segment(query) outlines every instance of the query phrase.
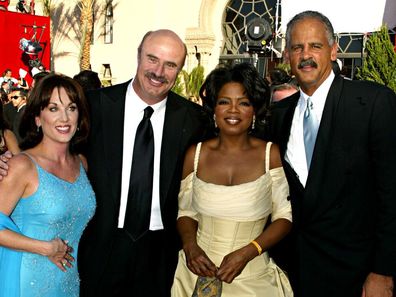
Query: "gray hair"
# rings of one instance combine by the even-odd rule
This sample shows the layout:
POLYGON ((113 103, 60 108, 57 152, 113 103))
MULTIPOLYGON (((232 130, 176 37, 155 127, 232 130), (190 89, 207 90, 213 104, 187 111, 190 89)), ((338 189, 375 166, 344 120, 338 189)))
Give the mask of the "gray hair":
POLYGON ((291 32, 294 27, 296 23, 302 20, 310 18, 315 19, 321 22, 322 22, 325 27, 326 32, 329 45, 331 46, 334 44, 335 40, 335 36, 333 27, 330 21, 326 16, 319 12, 315 11, 305 11, 296 15, 288 22, 286 30, 286 47, 288 48, 290 47, 291 37, 291 32))

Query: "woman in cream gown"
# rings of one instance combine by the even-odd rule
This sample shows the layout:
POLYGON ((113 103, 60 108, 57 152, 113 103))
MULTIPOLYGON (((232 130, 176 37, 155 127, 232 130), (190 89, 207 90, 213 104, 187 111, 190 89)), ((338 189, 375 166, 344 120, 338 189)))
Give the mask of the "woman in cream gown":
POLYGON ((209 296, 221 296, 225 297, 240 296, 294 296, 285 273, 268 257, 266 250, 278 242, 291 230, 291 207, 288 199, 288 186, 281 164, 278 147, 251 136, 249 132, 259 121, 263 107, 269 96, 269 89, 252 65, 243 63, 229 68, 219 68, 211 72, 201 88, 201 95, 206 109, 214 115, 214 121, 218 128, 218 136, 212 139, 191 147, 186 154, 179 200, 178 228, 184 248, 179 253, 179 260, 172 289, 172 297, 209 296), (210 280, 212 285, 204 289, 201 283, 210 280), (270 216, 271 224, 266 223, 270 216))

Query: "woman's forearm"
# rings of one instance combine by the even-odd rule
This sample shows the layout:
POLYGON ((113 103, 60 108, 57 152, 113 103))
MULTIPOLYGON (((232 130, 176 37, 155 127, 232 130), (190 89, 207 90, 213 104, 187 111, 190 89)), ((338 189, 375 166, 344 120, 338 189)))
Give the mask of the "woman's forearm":
POLYGON ((13 231, 9 230, 0 230, 0 246, 2 246, 10 249, 38 254, 45 256, 49 255, 51 250, 51 246, 50 242, 33 239, 17 233, 13 231))

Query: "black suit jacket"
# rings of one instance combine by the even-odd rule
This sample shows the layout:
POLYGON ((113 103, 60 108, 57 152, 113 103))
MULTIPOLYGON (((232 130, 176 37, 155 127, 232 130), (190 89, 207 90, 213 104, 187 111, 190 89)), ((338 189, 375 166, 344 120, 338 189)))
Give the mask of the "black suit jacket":
MULTIPOLYGON (((293 168, 284 159, 283 161, 290 188, 294 227, 289 239, 293 242, 288 248, 290 274, 296 296, 332 296, 345 297, 360 296, 364 280, 370 271, 386 275, 396 275, 396 94, 385 87, 369 82, 346 80, 339 76, 334 79, 327 97, 316 141, 310 170, 305 188, 301 184, 293 168)), ((281 154, 284 158, 295 108, 299 98, 299 93, 274 105, 269 130, 269 137, 280 146, 281 154)))
POLYGON ((17 114, 17 109, 13 106, 11 102, 9 102, 3 105, 3 112, 4 118, 8 126, 12 129, 13 127, 14 120, 17 114))
MULTIPOLYGON (((96 213, 84 232, 80 244, 78 261, 82 287, 91 286, 88 291, 92 291, 92 286, 99 284, 111 249, 114 233, 117 227, 120 201, 122 166, 124 119, 125 97, 129 82, 95 91, 88 94, 91 118, 91 130, 86 153, 89 167, 88 175, 96 195, 97 203, 96 213)), ((174 266, 177 264, 178 238, 176 227, 176 222, 178 207, 177 199, 179 190, 185 151, 192 144, 202 139, 205 131, 204 127, 208 122, 200 106, 190 102, 170 91, 167 99, 160 162, 160 200, 161 212, 164 228, 167 233, 168 242, 164 242, 162 248, 171 246, 170 250, 175 252, 169 257, 174 257, 174 266)), ((172 271, 175 267, 168 267, 172 271)))
POLYGON ((19 128, 22 117, 25 109, 26 109, 26 105, 23 105, 16 113, 14 117, 12 128, 13 131, 17 139, 18 143, 21 143, 22 139, 19 132, 19 128))

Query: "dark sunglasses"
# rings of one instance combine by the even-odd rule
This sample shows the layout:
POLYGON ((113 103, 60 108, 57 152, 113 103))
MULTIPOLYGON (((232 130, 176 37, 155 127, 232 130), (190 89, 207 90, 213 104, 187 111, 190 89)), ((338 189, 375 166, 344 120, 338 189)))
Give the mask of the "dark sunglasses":
POLYGON ((18 99, 20 97, 24 97, 20 95, 17 96, 12 96, 9 98, 14 99, 18 99))

